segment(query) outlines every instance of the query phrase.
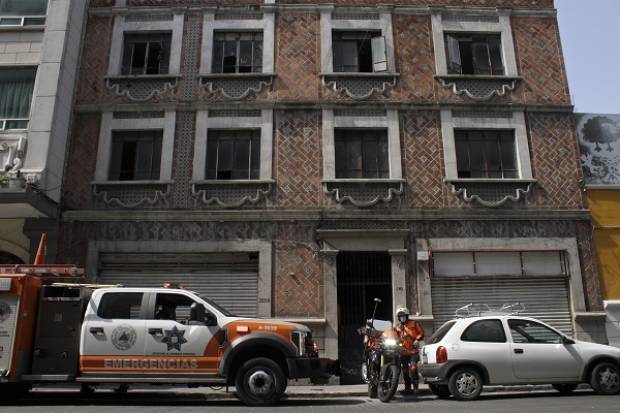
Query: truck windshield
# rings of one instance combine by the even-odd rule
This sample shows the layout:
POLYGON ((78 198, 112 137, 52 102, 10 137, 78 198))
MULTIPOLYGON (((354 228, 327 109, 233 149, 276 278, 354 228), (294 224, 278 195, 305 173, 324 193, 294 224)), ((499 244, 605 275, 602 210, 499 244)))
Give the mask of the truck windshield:
POLYGON ((197 295, 211 306, 221 313, 223 315, 227 317, 235 317, 237 316, 233 314, 216 303, 212 300, 208 298, 201 294, 195 293, 197 295))

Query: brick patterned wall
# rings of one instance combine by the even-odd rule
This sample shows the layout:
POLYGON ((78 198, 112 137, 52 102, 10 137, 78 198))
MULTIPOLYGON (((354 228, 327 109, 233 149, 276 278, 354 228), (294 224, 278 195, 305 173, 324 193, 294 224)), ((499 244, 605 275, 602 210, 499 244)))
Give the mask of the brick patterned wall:
POLYGON ((582 175, 575 136, 573 119, 571 114, 541 113, 530 112, 527 117, 530 150, 533 174, 538 183, 528 202, 530 207, 571 208, 581 208, 585 205, 580 185, 582 175))
POLYGON ((404 162, 404 176, 407 181, 409 208, 441 208, 446 206, 447 189, 443 183, 444 171, 443 151, 439 111, 402 111, 401 116, 401 131, 404 162))
POLYGON ((277 206, 287 208, 310 208, 320 206, 322 197, 322 184, 321 113, 317 111, 292 110, 275 112, 274 162, 275 176, 277 187, 277 206))
POLYGON ((519 73, 523 77, 525 85, 523 100, 528 103, 535 104, 570 104, 570 98, 567 78, 565 71, 557 21, 555 18, 538 18, 514 17, 512 21, 519 73))
POLYGON ((319 23, 319 15, 315 13, 280 13, 277 20, 276 55, 276 68, 278 75, 275 84, 275 95, 278 100, 311 101, 317 101, 320 86, 319 71, 320 62, 319 55, 320 42, 319 23))
POLYGON ((89 16, 87 23, 87 29, 83 47, 82 56, 80 62, 79 75, 76 100, 77 104, 83 103, 98 102, 106 93, 106 87, 103 79, 107 71, 108 66, 112 32, 114 21, 113 17, 89 16))
POLYGON ((101 116, 97 113, 83 113, 74 115, 73 128, 64 176, 63 192, 63 207, 70 209, 87 209, 93 206, 93 199, 91 186, 91 182, 94 178, 97 157, 98 139, 100 127, 101 116))

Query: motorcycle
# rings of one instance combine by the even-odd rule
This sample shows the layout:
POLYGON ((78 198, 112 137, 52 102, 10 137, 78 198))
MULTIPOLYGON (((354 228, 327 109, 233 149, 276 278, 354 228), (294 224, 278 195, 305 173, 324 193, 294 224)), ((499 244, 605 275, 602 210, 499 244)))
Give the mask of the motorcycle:
POLYGON ((386 321, 374 320, 378 306, 382 302, 379 298, 374 298, 375 304, 373 314, 371 320, 363 327, 359 329, 359 333, 363 336, 364 350, 362 368, 362 378, 368 385, 368 394, 370 398, 378 398, 383 402, 388 402, 394 397, 399 383, 400 369, 400 351, 401 341, 397 334, 391 327, 391 323, 386 321), (382 324, 383 328, 376 328, 375 323, 382 324))

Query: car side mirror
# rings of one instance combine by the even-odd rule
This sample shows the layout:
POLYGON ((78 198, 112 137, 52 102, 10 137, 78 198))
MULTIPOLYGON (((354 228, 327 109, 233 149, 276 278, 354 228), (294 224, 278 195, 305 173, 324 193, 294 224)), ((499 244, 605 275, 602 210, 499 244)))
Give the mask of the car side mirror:
POLYGON ((562 341, 563 343, 563 345, 572 345, 576 344, 575 341, 567 337, 563 337, 562 341))

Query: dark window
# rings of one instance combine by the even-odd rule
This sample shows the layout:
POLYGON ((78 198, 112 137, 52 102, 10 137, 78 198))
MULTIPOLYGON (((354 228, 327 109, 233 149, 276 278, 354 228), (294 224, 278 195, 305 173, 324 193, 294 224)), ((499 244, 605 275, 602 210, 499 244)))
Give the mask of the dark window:
POLYGON ((474 323, 467 328, 461 337, 461 341, 472 342, 506 343, 506 338, 504 328, 500 320, 482 320, 474 323))
POLYGON ((226 180, 237 179, 259 179, 260 155, 260 130, 209 130, 207 140, 207 154, 206 177, 208 179, 226 180))
POLYGON ((558 344, 562 343, 562 336, 551 329, 539 323, 533 321, 516 319, 512 319, 508 322, 512 337, 513 342, 521 344, 525 343, 536 344, 558 344))
POLYGON ((159 130, 149 130, 147 131, 114 131, 112 138, 112 153, 109 180, 116 180, 125 181, 134 180, 160 180, 160 169, 163 131, 159 130))
POLYGON ((0 0, 0 15, 5 16, 45 16, 47 12, 47 6, 48 0, 0 0))
POLYGON ((0 68, 0 130, 7 129, 27 129, 36 73, 36 68, 0 68))
POLYGON ((141 293, 127 292, 111 292, 103 295, 99 304, 97 314, 100 318, 109 319, 140 319, 142 298, 143 294, 141 293))
POLYGON ((455 324, 457 322, 453 321, 451 321, 444 324, 428 339, 427 344, 436 344, 440 342, 447 334, 455 324))
POLYGON ((359 129, 335 129, 335 138, 336 178, 389 178, 388 147, 387 130, 359 129))
POLYGON ((255 73, 262 72, 263 42, 263 36, 262 32, 233 33, 227 32, 216 32, 214 36, 213 61, 212 73, 255 73))
POLYGON ((182 324, 187 324, 190 317, 190 309, 192 304, 194 304, 194 300, 182 294, 157 294, 156 302, 155 306, 154 319, 161 320, 173 320, 182 324))
POLYGON ((497 34, 446 34, 446 45, 448 60, 448 69, 450 74, 483 75, 504 75, 504 70, 502 56, 501 36, 497 34))
POLYGON ((516 157, 514 131, 480 130, 456 130, 455 135, 458 174, 458 178, 519 178, 516 157))
POLYGON ((387 62, 385 45, 385 41, 380 31, 362 31, 358 32, 344 31, 334 31, 332 39, 333 45, 333 68, 334 72, 378 72, 387 71, 387 62))
POLYGON ((122 74, 127 75, 149 75, 168 74, 169 70, 169 65, 171 42, 171 33, 142 33, 140 34, 125 34, 124 39, 124 44, 122 74))

